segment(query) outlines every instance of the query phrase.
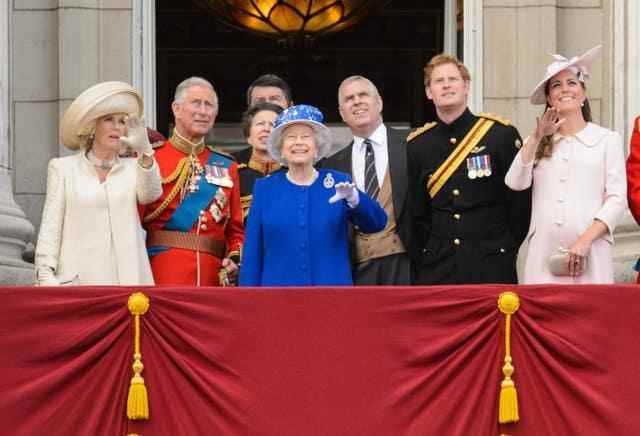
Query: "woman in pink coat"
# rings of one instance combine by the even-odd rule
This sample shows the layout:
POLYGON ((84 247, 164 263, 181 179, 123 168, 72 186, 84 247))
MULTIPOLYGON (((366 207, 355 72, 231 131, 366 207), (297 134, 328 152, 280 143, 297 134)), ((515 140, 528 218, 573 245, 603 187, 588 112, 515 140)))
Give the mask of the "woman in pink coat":
POLYGON ((528 138, 513 162, 504 180, 511 189, 522 190, 532 186, 532 217, 527 239, 529 243, 523 283, 613 283, 613 232, 626 207, 626 185, 623 147, 620 135, 591 122, 591 114, 585 86, 589 68, 602 46, 597 46, 583 55, 569 60, 559 55, 554 55, 556 60, 548 67, 545 77, 535 88, 529 100, 534 104, 546 104, 546 111, 537 121, 537 127, 528 138))

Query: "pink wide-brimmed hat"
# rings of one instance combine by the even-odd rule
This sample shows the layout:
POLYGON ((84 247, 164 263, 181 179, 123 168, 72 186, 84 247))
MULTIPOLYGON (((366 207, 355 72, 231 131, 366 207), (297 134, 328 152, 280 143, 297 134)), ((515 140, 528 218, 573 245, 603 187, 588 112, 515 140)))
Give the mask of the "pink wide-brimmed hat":
POLYGON ((536 86, 530 96, 530 103, 538 105, 546 103, 545 87, 547 82, 554 76, 564 70, 569 69, 577 75, 579 80, 584 82, 589 76, 591 66, 596 57, 600 54, 603 45, 597 45, 580 56, 576 56, 570 59, 558 54, 552 54, 555 60, 547 67, 545 76, 536 86))

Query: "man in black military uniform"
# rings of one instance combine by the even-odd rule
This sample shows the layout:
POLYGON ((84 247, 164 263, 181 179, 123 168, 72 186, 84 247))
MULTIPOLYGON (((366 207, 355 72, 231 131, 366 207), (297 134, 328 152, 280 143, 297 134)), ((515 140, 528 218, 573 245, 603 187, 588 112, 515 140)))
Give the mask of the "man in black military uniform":
POLYGON ((530 191, 513 192, 504 184, 504 177, 521 144, 519 133, 509 122, 493 115, 471 113, 467 106, 470 77, 467 68, 455 57, 442 54, 433 58, 425 68, 425 85, 427 97, 435 103, 438 122, 429 123, 410 134, 407 139, 408 167, 412 221, 412 243, 410 247, 414 284, 513 283, 517 283, 516 266, 517 253, 529 227, 531 202, 530 191))
POLYGON ((280 106, 266 102, 259 102, 248 109, 242 116, 241 127, 247 141, 250 146, 232 154, 237 161, 240 181, 240 189, 243 217, 246 221, 252 199, 252 191, 256 180, 280 169, 280 164, 273 161, 267 150, 267 141, 273 127, 275 120, 282 110, 280 106))

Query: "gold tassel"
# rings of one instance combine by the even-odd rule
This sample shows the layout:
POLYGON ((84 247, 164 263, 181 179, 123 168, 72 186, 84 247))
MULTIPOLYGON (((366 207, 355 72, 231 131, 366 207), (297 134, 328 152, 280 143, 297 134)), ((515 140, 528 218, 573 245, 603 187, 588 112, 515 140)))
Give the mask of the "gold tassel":
POLYGON ((513 292, 505 292, 499 295, 498 304, 499 311, 505 314, 505 363, 502 369, 504 376, 501 386, 499 401, 499 423, 503 424, 508 423, 514 423, 519 421, 518 402, 516 387, 514 382, 511 377, 514 371, 512 361, 510 345, 511 325, 511 316, 519 309, 520 303, 518 295, 513 292))
POLYGON ((141 374, 144 368, 140 347, 140 316, 145 314, 149 308, 149 299, 142 292, 131 294, 128 300, 128 308, 134 319, 134 362, 132 366, 134 374, 131 380, 130 385, 127 402, 127 415, 130 420, 136 420, 149 419, 148 395, 144 380, 141 374))

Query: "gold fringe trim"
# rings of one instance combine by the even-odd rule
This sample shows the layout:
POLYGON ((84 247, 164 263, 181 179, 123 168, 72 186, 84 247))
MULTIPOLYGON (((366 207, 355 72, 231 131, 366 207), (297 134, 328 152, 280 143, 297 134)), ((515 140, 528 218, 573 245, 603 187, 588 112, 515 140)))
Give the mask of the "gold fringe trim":
POLYGON ((152 221, 160 215, 168 206, 182 189, 190 175, 191 168, 190 161, 190 157, 185 157, 180 160, 173 173, 166 178, 162 180, 162 184, 170 183, 177 179, 178 179, 174 186, 165 199, 158 208, 144 217, 143 222, 146 223, 152 221))
POLYGON ((513 292, 505 292, 500 294, 498 301, 498 308, 505 316, 505 363, 502 369, 504 376, 501 387, 499 402, 499 423, 503 424, 508 423, 514 423, 519 421, 518 402, 516 387, 512 377, 514 370, 512 363, 511 350, 511 316, 516 313, 520 306, 520 301, 518 295, 513 292))
POLYGON ((486 112, 482 112, 478 114, 477 115, 477 116, 497 122, 502 125, 507 126, 511 125, 511 121, 502 117, 499 115, 491 113, 486 112))
POLYGON ((406 141, 409 142, 411 141, 423 133, 429 130, 437 125, 437 122, 428 122, 421 127, 412 132, 407 136, 406 141))
POLYGON ((149 419, 149 414, 148 395, 144 380, 141 374, 144 368, 140 346, 140 316, 144 315, 149 309, 149 299, 141 291, 130 295, 127 305, 130 312, 134 318, 134 362, 132 366, 134 375, 131 380, 127 401, 127 417, 131 420, 144 420, 149 419))

